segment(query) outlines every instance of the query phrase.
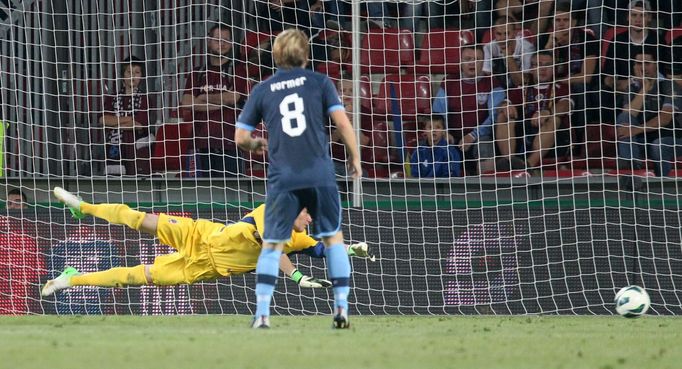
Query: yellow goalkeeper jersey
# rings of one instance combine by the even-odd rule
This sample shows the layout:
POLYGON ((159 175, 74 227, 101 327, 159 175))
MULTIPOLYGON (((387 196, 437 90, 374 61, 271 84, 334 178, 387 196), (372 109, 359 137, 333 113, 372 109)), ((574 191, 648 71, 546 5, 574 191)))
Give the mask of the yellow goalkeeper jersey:
MULTIPOLYGON (((155 260, 152 270, 152 277, 157 284, 168 284, 179 277, 186 283, 249 272, 255 269, 262 247, 261 235, 264 227, 264 214, 265 205, 261 205, 234 224, 226 225, 204 220, 197 220, 160 214, 157 232, 160 241, 177 249, 177 253, 159 256, 155 260)), ((317 241, 304 232, 296 232, 292 230, 292 238, 285 244, 284 252, 289 253, 302 250, 316 245, 317 241)))

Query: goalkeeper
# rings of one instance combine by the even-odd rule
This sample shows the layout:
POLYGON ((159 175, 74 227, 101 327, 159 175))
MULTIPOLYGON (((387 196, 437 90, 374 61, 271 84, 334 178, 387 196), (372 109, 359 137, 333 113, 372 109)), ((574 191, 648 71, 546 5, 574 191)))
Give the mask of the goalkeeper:
MULTIPOLYGON (((81 274, 74 268, 68 267, 56 278, 47 282, 41 292, 44 297, 60 290, 74 286, 122 287, 127 286, 152 285, 164 286, 194 283, 254 271, 263 244, 260 237, 263 233, 265 205, 261 205, 248 214, 237 223, 226 225, 205 220, 198 220, 161 214, 150 214, 134 210, 123 204, 92 204, 82 201, 74 195, 60 187, 54 187, 54 195, 71 210, 74 217, 80 219, 88 215, 103 219, 113 224, 123 224, 129 227, 158 237, 161 243, 171 246, 178 252, 156 257, 152 265, 140 265, 132 267, 120 267, 98 272, 81 274)), ((302 252, 315 257, 322 257, 324 246, 306 234, 305 229, 313 221, 305 208, 296 219, 291 238, 285 245, 284 253, 280 259, 280 269, 302 287, 330 287, 332 282, 304 275, 295 268, 286 254, 294 252, 302 252)), ((350 256, 369 257, 374 261, 367 244, 362 242, 346 248, 350 256)))

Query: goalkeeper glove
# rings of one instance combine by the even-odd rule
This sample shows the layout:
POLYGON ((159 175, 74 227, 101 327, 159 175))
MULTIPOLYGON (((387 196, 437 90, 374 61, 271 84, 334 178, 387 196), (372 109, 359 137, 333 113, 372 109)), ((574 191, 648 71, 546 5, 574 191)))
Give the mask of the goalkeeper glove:
POLYGON ((310 288, 327 288, 332 286, 332 284, 329 280, 316 278, 311 276, 307 276, 303 274, 297 269, 291 274, 290 278, 295 282, 301 287, 310 288))
POLYGON ((374 262, 376 259, 376 257, 368 244, 364 242, 354 244, 350 245, 348 249, 348 256, 355 256, 365 258, 369 258, 370 261, 374 262))

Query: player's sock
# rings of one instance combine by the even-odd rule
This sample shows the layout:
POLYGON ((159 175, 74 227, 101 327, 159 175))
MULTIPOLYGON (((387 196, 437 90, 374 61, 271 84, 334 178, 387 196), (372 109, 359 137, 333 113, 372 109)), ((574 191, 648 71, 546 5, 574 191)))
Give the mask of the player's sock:
POLYGON ((139 265, 134 267, 120 267, 98 272, 84 274, 71 277, 70 282, 71 286, 88 286, 111 287, 136 286, 148 284, 145 276, 144 265, 139 265))
POLYGON ((280 257, 282 252, 279 250, 266 248, 262 250, 259 257, 256 270, 256 274, 257 281, 256 288, 257 306, 256 317, 266 316, 270 316, 270 303, 275 286, 278 274, 280 257))
POLYGON ((343 244, 335 244, 325 249, 329 271, 331 282, 332 280, 335 302, 335 307, 344 309, 344 311, 348 312, 348 296, 350 289, 349 285, 351 269, 349 258, 343 244))
POLYGON ((145 217, 145 213, 132 209, 124 204, 90 204, 83 201, 80 205, 80 211, 85 214, 88 214, 107 221, 113 224, 123 224, 138 231, 145 217))

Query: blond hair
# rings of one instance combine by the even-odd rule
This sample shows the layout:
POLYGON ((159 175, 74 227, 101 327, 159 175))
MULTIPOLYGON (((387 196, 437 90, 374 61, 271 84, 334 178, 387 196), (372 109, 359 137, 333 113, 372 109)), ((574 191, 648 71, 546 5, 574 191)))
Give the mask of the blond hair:
POLYGON ((277 67, 282 68, 304 67, 308 61, 309 51, 308 38, 304 32, 294 29, 287 29, 279 34, 275 39, 272 50, 275 63, 277 67))

